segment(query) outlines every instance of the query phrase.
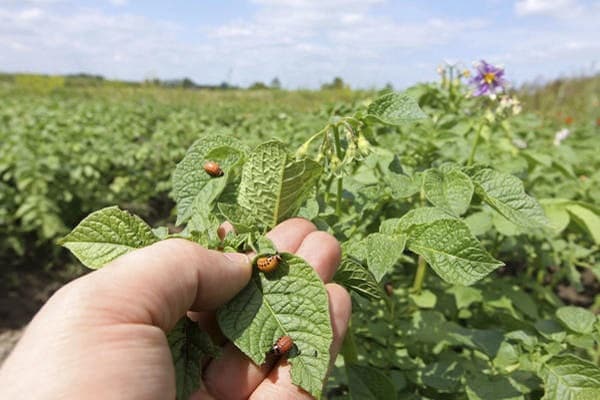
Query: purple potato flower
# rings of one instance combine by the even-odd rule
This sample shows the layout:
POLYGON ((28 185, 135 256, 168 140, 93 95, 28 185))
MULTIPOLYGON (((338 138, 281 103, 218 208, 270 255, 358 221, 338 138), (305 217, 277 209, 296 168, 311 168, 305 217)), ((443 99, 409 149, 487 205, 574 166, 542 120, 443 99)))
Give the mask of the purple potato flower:
POLYGON ((471 83, 477 88, 473 94, 474 96, 493 95, 504 90, 506 83, 503 77, 504 75, 504 69, 490 64, 483 60, 476 66, 476 75, 471 79, 471 83))

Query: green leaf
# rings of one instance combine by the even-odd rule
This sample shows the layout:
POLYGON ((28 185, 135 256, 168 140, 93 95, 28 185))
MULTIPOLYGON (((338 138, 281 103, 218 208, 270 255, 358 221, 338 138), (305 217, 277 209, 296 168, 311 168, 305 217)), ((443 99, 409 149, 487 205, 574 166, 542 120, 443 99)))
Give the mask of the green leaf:
POLYGON ((600 244, 600 216, 599 216, 591 210, 579 204, 569 204, 566 208, 569 213, 573 216, 574 220, 588 232, 596 244, 600 244))
POLYGON ((429 309, 434 308, 437 302, 437 296, 432 292, 428 290, 424 290, 419 293, 414 293, 409 295, 409 298, 414 302, 417 307, 429 309))
POLYGON ((413 196, 414 194, 419 193, 420 187, 412 178, 406 175, 395 173, 390 172, 384 176, 385 183, 389 188, 391 192, 391 196, 395 199, 402 199, 413 196))
POLYGON ((168 227, 159 227, 151 229, 153 233, 158 239, 162 240, 166 239, 169 235, 169 232, 168 227))
POLYGON ((509 371, 517 365, 518 365, 520 354, 517 346, 507 342, 502 342, 495 357, 493 361, 494 366, 507 372, 509 371))
POLYGON ((372 273, 358 262, 348 257, 344 257, 341 262, 333 278, 333 281, 340 284, 350 291, 352 291, 365 298, 376 301, 383 299, 383 293, 372 273))
POLYGON ((392 272, 394 266, 402 255, 406 244, 406 236, 402 235, 389 235, 381 233, 373 233, 365 238, 367 249, 367 262, 370 270, 373 274, 377 282, 380 282, 385 274, 392 272))
POLYGON ((379 229, 379 232, 385 234, 392 235, 396 233, 400 220, 399 218, 390 218, 381 222, 379 229))
POLYGON ((521 330, 517 330, 510 332, 506 333, 506 338, 520 343, 524 346, 526 350, 531 351, 537 345, 538 341, 538 337, 533 333, 528 332, 521 330))
POLYGON ((506 377, 490 377, 480 374, 467 380, 466 392, 469 400, 521 400, 525 399, 524 395, 516 388, 511 383, 506 377))
POLYGON ((471 348, 479 349, 491 358, 494 358, 497 354, 500 348, 504 338, 502 332, 495 329, 472 329, 466 328, 454 322, 448 322, 443 328, 443 333, 454 340, 455 343, 470 347, 471 348))
POLYGON ((566 327, 575 332, 583 334, 587 334, 593 331, 596 320, 596 316, 591 312, 581 307, 569 306, 559 308, 556 312, 556 316, 566 327))
POLYGON ((448 292, 454 295, 457 309, 467 308, 474 303, 479 303, 483 301, 483 297, 481 289, 465 286, 459 285, 455 285, 448 290, 448 292))
POLYGON ((268 237, 264 236, 260 236, 254 244, 256 249, 254 249, 257 253, 255 260, 260 256, 268 254, 274 254, 278 252, 275 245, 268 237))
POLYGON ((424 224, 428 224, 440 220, 452 220, 456 218, 440 208, 432 207, 423 207, 421 208, 417 208, 410 211, 404 215, 398 221, 396 228, 396 233, 409 233, 413 227, 424 224))
POLYGON ((272 141, 260 145, 251 153, 243 168, 238 198, 238 203, 254 220, 258 224, 268 228, 294 215, 311 193, 311 189, 318 179, 321 173, 321 168, 319 164, 309 159, 296 160, 288 154, 284 145, 276 141, 272 141))
POLYGON ((423 188, 427 199, 435 206, 447 211, 456 216, 462 215, 468 208, 470 204, 474 189, 471 179, 464 173, 457 169, 453 169, 448 172, 444 172, 434 169, 429 169, 424 173, 423 188))
POLYGON ((308 220, 312 220, 318 217, 319 213, 319 205, 318 201, 314 198, 309 198, 304 206, 300 208, 298 212, 298 216, 302 217, 308 220))
POLYGON ((489 168, 474 170, 475 171, 471 176, 475 186, 475 191, 482 199, 503 216, 514 224, 527 228, 542 228, 548 226, 548 221, 540 204, 533 198, 527 195, 524 190, 523 183, 516 177, 512 175, 499 172, 489 168))
POLYGON ((187 238, 196 242, 206 247, 211 243, 216 244, 222 242, 217 233, 220 225, 221 221, 216 214, 210 211, 205 211, 201 212, 195 209, 184 230, 180 234, 187 238))
POLYGON ((376 98, 369 106, 367 111, 369 115, 375 118, 384 124, 395 125, 399 125, 403 123, 427 118, 427 115, 423 112, 414 98, 402 93, 392 92, 376 98))
POLYGON ((215 199, 225 188, 233 167, 243 159, 243 152, 237 149, 239 145, 236 139, 231 136, 216 134, 211 134, 198 139, 188 150, 185 156, 177 165, 173 173, 173 196, 177 204, 177 225, 184 223, 190 218, 194 211, 193 206, 203 205, 215 199), (218 162, 225 174, 221 177, 212 177, 204 171, 203 166, 208 161, 218 162), (209 184, 208 190, 203 189, 209 184))
POLYGON ((570 216, 568 211, 566 207, 570 200, 560 199, 541 199, 540 203, 544 209, 544 211, 549 220, 551 226, 557 234, 558 233, 562 232, 568 225, 570 221, 570 216))
POLYGON ((431 344, 438 343, 441 338, 445 338, 448 333, 448 326, 444 316, 440 312, 431 310, 419 310, 412 313, 411 318, 411 325, 405 329, 420 342, 431 344))
POLYGON ((493 227, 493 222, 491 213, 481 211, 483 212, 477 212, 470 215, 465 218, 464 221, 469 227, 474 236, 482 236, 493 227))
POLYGON ((365 239, 357 239, 353 238, 347 240, 342 243, 342 250, 343 254, 348 255, 357 260, 362 264, 366 266, 367 262, 368 254, 368 250, 367 243, 365 239))
POLYGON ((346 366, 348 378, 348 385, 351 398, 357 400, 393 400, 397 398, 394 386, 391 380, 385 375, 377 369, 371 367, 354 364, 350 364, 346 366))
POLYGON ((291 364, 291 377, 293 383, 300 386, 319 399, 330 360, 329 350, 332 340, 327 292, 323 283, 313 268, 300 258, 287 253, 282 253, 282 262, 275 271, 267 274, 255 273, 249 284, 232 300, 218 311, 217 317, 220 328, 229 339, 254 362, 259 365, 265 362, 266 354, 280 336, 289 335, 293 340, 298 350, 297 354, 288 354, 288 359, 291 364))
POLYGON ((548 339, 558 342, 563 342, 566 336, 566 333, 560 324, 553 320, 538 320, 534 325, 538 332, 543 336, 548 339))
POLYGON ((67 248, 88 268, 97 269, 120 256, 136 249, 147 246, 158 241, 151 228, 140 218, 126 211, 120 210, 116 205, 93 212, 83 220, 66 236, 59 241, 61 245, 67 248))
POLYGON ((501 234, 508 237, 522 235, 520 234, 526 233, 522 226, 515 224, 500 214, 495 212, 492 217, 493 227, 501 234))
POLYGON ((412 251, 423 256, 428 263, 442 279, 449 283, 456 284, 469 285, 476 282, 504 264, 490 256, 482 247, 478 240, 472 236, 467 225, 460 220, 442 219, 428 224, 418 225, 412 229, 408 243, 408 248, 412 251))
POLYGON ((535 163, 542 165, 546 167, 550 167, 551 166, 553 161, 552 156, 545 154, 538 153, 530 150, 526 150, 521 152, 525 158, 535 163))
POLYGON ((464 369, 455 361, 444 360, 432 363, 426 366, 422 373, 423 384, 441 391, 455 391, 460 384, 460 380, 464 373, 464 369))
POLYGON ((254 231, 253 223, 254 223, 253 219, 242 209, 238 205, 229 203, 222 203, 220 202, 216 204, 219 211, 225 218, 229 222, 233 225, 237 233, 246 233, 254 231))
POLYGON ((201 365, 202 359, 206 356, 215 357, 220 354, 220 348, 214 345, 207 333, 201 330, 197 323, 184 316, 179 320, 174 328, 167 334, 167 338, 172 355, 175 371, 177 400, 187 400, 200 386, 200 379, 202 372, 201 365))
POLYGON ((600 368, 589 362, 576 357, 572 355, 564 355, 551 358, 542 368, 541 372, 541 376, 544 382, 545 392, 543 400, 597 400, 600 392, 600 368))

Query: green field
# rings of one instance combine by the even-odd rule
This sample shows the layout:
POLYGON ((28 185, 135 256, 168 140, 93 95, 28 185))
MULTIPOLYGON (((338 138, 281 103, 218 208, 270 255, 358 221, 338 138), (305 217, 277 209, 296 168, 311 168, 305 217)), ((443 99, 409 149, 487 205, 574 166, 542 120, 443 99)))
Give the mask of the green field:
MULTIPOLYGON (((273 90, 192 90, 107 82, 95 85, 34 76, 3 76, 0 81, 0 290, 8 295, 0 304, 0 331, 22 327, 51 292, 62 283, 88 271, 56 241, 68 234, 88 214, 113 204, 138 215, 152 227, 166 226, 157 237, 179 232, 208 247, 218 247, 209 231, 225 220, 235 220, 236 226, 258 236, 273 224, 256 219, 245 220, 237 206, 247 201, 239 192, 255 181, 229 181, 205 205, 185 211, 173 172, 193 143, 227 140, 227 152, 240 152, 245 163, 261 154, 261 144, 277 139, 281 144, 268 144, 289 153, 286 169, 296 156, 305 163, 302 177, 309 179, 313 167, 315 180, 299 197, 304 201, 289 214, 276 215, 273 223, 293 215, 302 215, 336 236, 344 249, 343 269, 335 280, 353 292, 352 330, 322 393, 329 398, 388 398, 411 399, 551 399, 555 398, 590 399, 600 391, 600 318, 600 148, 600 77, 561 80, 542 87, 525 87, 510 94, 519 98, 524 109, 517 114, 513 104, 468 96, 469 87, 457 81, 416 85, 403 92, 421 107, 389 92, 341 90, 299 91, 273 90), (234 192, 238 203, 227 201, 234 192)), ((249 249, 256 237, 239 235, 235 249, 249 249)), ((230 164, 232 170, 244 168, 242 161, 230 164)), ((77 253, 84 264, 94 262, 77 253)))

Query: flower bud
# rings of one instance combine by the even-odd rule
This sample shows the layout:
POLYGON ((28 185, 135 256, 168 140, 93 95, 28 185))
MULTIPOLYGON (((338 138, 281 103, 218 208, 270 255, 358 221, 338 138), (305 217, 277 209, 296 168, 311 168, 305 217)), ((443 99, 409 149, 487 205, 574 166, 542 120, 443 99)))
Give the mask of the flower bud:
POLYGON ((296 158, 301 158, 305 157, 308 152, 309 144, 309 142, 305 142, 304 144, 297 149, 296 154, 296 158))
POLYGON ((363 156, 364 156, 368 155, 371 151, 371 145, 368 141, 363 135, 359 135, 357 141, 358 152, 363 156))

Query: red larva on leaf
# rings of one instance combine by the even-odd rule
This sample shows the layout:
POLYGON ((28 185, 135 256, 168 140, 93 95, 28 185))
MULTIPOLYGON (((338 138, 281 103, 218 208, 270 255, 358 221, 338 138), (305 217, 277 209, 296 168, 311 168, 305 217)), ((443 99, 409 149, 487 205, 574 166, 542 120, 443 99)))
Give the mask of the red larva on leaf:
POLYGON ((266 272, 270 272, 276 269, 280 262, 282 258, 279 254, 269 256, 265 256, 258 258, 257 262, 257 266, 260 271, 266 272))
POLYGON ((278 356, 286 354, 291 350, 294 345, 294 343, 291 337, 286 335, 280 337, 273 346, 271 350, 271 352, 278 356))
POLYGON ((219 164, 213 161, 209 161, 205 163, 203 167, 206 173, 213 177, 219 177, 223 175, 224 173, 219 164))

